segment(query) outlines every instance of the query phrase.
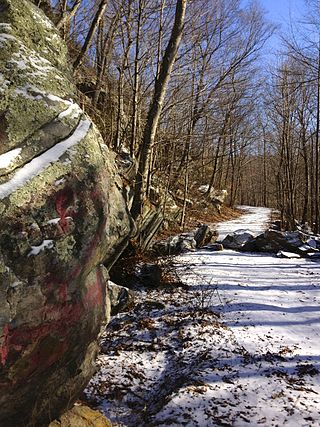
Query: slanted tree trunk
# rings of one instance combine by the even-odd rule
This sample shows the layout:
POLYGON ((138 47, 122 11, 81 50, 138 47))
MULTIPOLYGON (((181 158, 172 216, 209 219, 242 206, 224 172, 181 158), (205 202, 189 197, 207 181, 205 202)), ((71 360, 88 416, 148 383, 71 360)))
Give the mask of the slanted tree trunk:
POLYGON ((140 60, 140 39, 142 23, 142 15, 145 4, 145 0, 139 0, 138 11, 137 28, 135 46, 134 74, 133 99, 133 109, 131 129, 130 153, 132 157, 135 153, 137 138, 138 122, 139 116, 138 105, 139 101, 140 79, 140 68, 139 64, 140 60))
POLYGON ((148 112, 147 121, 144 131, 135 186, 135 194, 131 211, 133 218, 137 218, 142 212, 143 205, 146 194, 147 181, 151 151, 154 143, 157 128, 170 76, 176 57, 182 36, 187 0, 177 0, 175 15, 175 19, 172 31, 160 68, 160 72, 156 79, 154 93, 150 108, 148 112))
POLYGON ((100 21, 106 9, 108 2, 108 0, 101 0, 96 13, 93 19, 87 35, 84 43, 81 50, 78 55, 73 65, 75 71, 79 66, 80 66, 92 42, 93 38, 98 27, 100 21))
POLYGON ((70 8, 67 7, 67 3, 65 0, 63 3, 61 14, 60 18, 56 24, 56 26, 59 30, 63 28, 65 26, 70 23, 71 20, 76 13, 80 6, 82 0, 75 0, 73 4, 70 8))

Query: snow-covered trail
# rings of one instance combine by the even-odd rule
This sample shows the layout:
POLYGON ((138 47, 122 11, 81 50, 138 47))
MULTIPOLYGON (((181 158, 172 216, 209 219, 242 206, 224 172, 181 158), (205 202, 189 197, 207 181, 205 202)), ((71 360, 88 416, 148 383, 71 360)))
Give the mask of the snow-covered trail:
MULTIPOLYGON (((146 289, 137 294, 137 305, 133 313, 118 314, 107 329, 99 362, 101 368, 87 389, 87 395, 118 426, 142 427, 157 426, 219 427, 266 426, 279 426, 299 427, 320 426, 320 265, 304 259, 282 259, 266 254, 249 254, 227 250, 220 252, 202 250, 177 257, 175 262, 180 278, 187 286, 158 289, 146 289)), ((220 239, 224 230, 233 231, 238 228, 261 232, 268 220, 270 211, 252 208, 240 219, 219 225, 220 239)))
POLYGON ((240 229, 248 230, 255 236, 263 232, 267 228, 267 224, 270 222, 271 212, 269 208, 245 206, 240 206, 237 208, 243 211, 243 215, 233 220, 222 222, 218 224, 216 228, 219 233, 219 241, 221 241, 230 233, 240 229))
MULTIPOLYGON (((234 426, 242 425, 293 426, 320 426, 320 265, 304 259, 293 260, 277 258, 268 254, 260 254, 238 253, 231 250, 215 253, 203 250, 195 254, 189 253, 179 258, 182 263, 180 275, 185 281, 203 289, 216 289, 223 303, 222 310, 224 323, 232 333, 234 340, 247 356, 247 361, 242 360, 235 354, 227 356, 224 361, 230 366, 229 377, 230 383, 228 387, 222 386, 223 378, 215 379, 215 391, 214 395, 216 399, 228 397, 229 403, 220 413, 226 413, 234 426), (232 410, 232 402, 237 404, 232 410), (198 283, 200 276, 202 285, 198 283)), ((218 229, 222 235, 228 230, 235 231, 237 227, 259 233, 268 219, 267 209, 251 208, 249 213, 234 221, 220 224, 218 229)), ((210 382, 210 375, 206 380, 210 382)))

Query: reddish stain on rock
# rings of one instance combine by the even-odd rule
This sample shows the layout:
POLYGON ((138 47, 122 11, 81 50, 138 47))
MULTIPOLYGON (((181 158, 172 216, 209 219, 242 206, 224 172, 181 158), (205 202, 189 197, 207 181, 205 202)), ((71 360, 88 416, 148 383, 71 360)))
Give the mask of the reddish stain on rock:
POLYGON ((2 337, 3 342, 0 348, 0 360, 2 365, 4 366, 6 363, 9 352, 9 325, 5 325, 3 329, 3 339, 2 337))
MULTIPOLYGON (((94 321, 92 316, 100 315, 102 323, 104 315, 105 282, 101 272, 97 271, 95 279, 90 284, 88 282, 86 291, 82 297, 74 297, 74 302, 67 303, 68 289, 67 284, 63 283, 55 286, 58 299, 56 303, 48 304, 41 308, 37 314, 42 319, 42 323, 36 327, 30 327, 25 325, 15 328, 9 325, 5 326, 3 334, 3 343, 0 349, 0 361, 4 366, 10 357, 11 361, 17 360, 19 367, 19 375, 15 378, 11 378, 14 384, 22 383, 24 381, 35 372, 39 373, 44 371, 57 361, 61 360, 68 351, 70 343, 70 338, 77 335, 82 329, 93 322, 92 326, 99 327, 100 322, 94 321), (24 354, 28 356, 17 357, 17 353, 24 354), (25 362, 20 365, 21 360, 25 360, 25 362)), ((48 286, 53 289, 53 283, 48 286)))
POLYGON ((58 293, 58 298, 61 303, 66 303, 67 299, 68 289, 68 285, 66 283, 62 283, 58 288, 57 295, 58 293))
POLYGON ((61 189, 56 195, 55 206, 56 210, 60 217, 59 224, 63 231, 67 231, 68 226, 68 222, 67 217, 73 217, 75 214, 75 206, 76 198, 74 193, 72 189, 68 188, 61 189))

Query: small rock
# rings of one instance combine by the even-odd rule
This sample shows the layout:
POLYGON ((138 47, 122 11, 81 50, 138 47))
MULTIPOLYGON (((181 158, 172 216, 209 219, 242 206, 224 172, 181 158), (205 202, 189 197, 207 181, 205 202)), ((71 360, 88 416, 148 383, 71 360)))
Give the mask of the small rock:
POLYGON ((112 423, 105 417, 101 413, 83 405, 75 405, 72 409, 63 414, 59 419, 52 422, 50 424, 48 427, 112 427, 112 423))
POLYGON ((180 234, 182 235, 178 236, 179 238, 177 246, 177 250, 178 254, 180 252, 193 251, 197 248, 196 242, 194 238, 191 234, 180 234))
POLYGON ((134 293, 126 287, 120 286, 114 283, 109 280, 108 283, 108 288, 111 307, 111 315, 113 316, 121 312, 126 311, 132 307, 134 302, 134 293))

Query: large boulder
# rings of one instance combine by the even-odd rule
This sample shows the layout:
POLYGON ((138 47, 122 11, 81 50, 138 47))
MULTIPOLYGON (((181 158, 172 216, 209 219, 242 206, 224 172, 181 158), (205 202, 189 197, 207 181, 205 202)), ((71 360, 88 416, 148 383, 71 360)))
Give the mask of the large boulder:
POLYGON ((294 253, 298 254, 303 255, 317 251, 316 247, 312 247, 317 244, 311 239, 307 239, 305 235, 301 231, 286 232, 282 232, 277 230, 269 229, 254 239, 248 242, 241 248, 245 251, 249 251, 266 252, 277 253, 284 250, 290 253, 294 253))
POLYGON ((279 256, 283 256, 288 257, 288 254, 297 254, 304 257, 309 256, 313 256, 319 251, 320 247, 319 241, 317 237, 311 237, 299 230, 283 232, 274 229, 270 229, 244 244, 241 249, 244 251, 269 252, 274 253, 279 253, 279 256))
POLYGON ((215 229, 206 224, 201 224, 197 230, 196 230, 194 235, 194 239, 196 242, 196 247, 199 248, 208 244, 216 242, 217 238, 218 238, 219 234, 215 229))
POLYGON ((110 302, 111 310, 111 315, 113 316, 121 312, 127 311, 134 306, 134 294, 131 290, 126 287, 118 285, 109 280, 108 283, 108 290, 110 302))
POLYGON ((67 59, 67 50, 55 28, 42 12, 27 0, 0 0, 0 230, 0 425, 8 427, 31 426, 44 426, 72 404, 95 371, 93 362, 98 349, 97 336, 110 311, 106 288, 108 273, 103 264, 110 268, 126 244, 132 224, 122 192, 122 183, 114 166, 114 156, 104 144, 99 132, 75 101, 75 92, 67 59))
POLYGON ((239 229, 227 235, 222 242, 221 242, 224 248, 237 250, 241 250, 249 244, 254 239, 254 235, 248 230, 239 229))

